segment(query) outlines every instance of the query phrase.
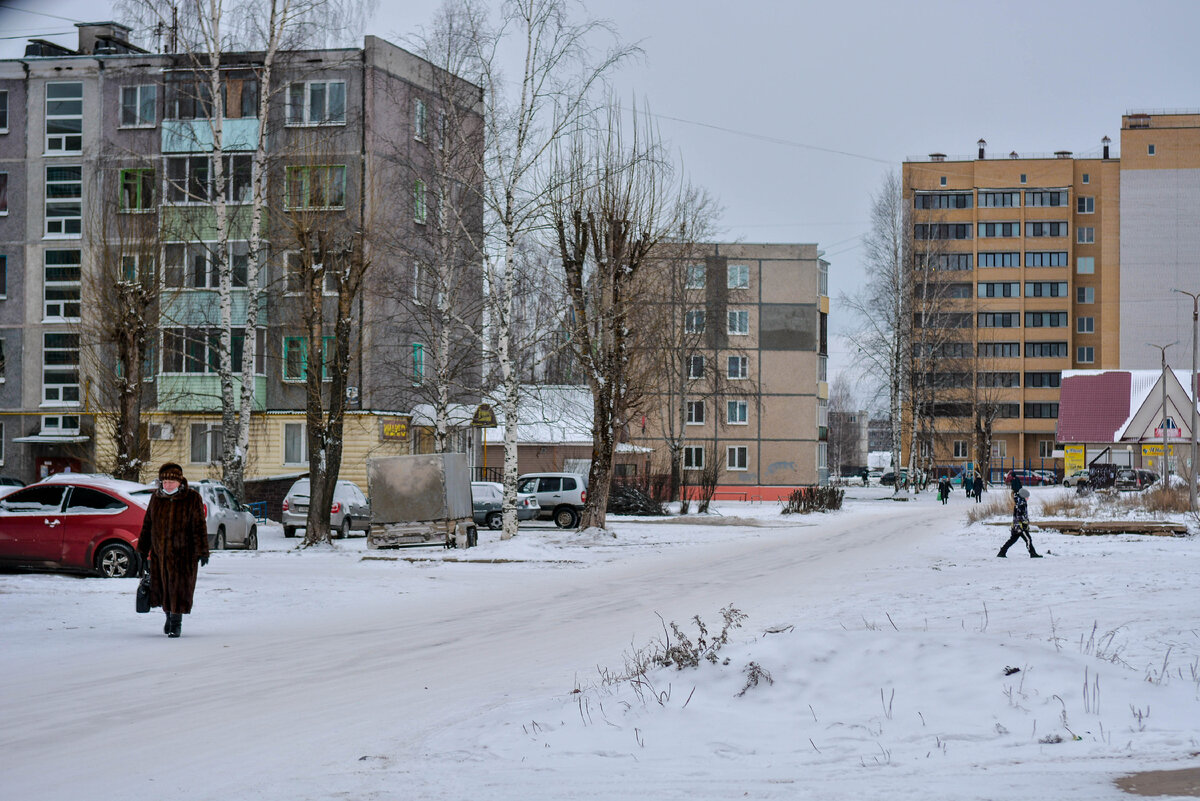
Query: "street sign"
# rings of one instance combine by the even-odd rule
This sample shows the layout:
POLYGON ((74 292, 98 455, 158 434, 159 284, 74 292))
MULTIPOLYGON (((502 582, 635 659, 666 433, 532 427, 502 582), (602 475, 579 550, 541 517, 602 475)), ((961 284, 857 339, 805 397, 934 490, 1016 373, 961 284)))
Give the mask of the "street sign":
POLYGON ((491 428, 497 427, 496 417, 494 412, 489 404, 480 404, 475 411, 471 423, 472 427, 491 428))

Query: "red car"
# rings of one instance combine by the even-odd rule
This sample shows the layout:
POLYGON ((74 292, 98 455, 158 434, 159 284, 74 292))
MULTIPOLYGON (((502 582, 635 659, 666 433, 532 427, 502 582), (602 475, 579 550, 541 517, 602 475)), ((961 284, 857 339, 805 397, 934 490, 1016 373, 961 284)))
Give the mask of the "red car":
POLYGON ((1009 471, 1005 476, 1005 483, 1010 485, 1014 477, 1019 479, 1023 486, 1037 486, 1046 483, 1044 476, 1037 472, 1027 469, 1015 469, 1009 471))
POLYGON ((134 492, 147 489, 145 485, 94 475, 64 473, 56 475, 0 498, 0 565, 85 572, 113 578, 136 576, 141 560, 135 549, 150 495, 134 496, 134 492))

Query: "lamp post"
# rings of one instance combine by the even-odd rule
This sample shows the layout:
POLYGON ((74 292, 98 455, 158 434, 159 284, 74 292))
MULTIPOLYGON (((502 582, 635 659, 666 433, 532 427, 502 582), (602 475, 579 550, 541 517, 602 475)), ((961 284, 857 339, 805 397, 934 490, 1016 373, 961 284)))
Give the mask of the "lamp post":
POLYGON ((1149 347, 1155 347, 1160 349, 1162 371, 1160 380, 1162 385, 1162 418, 1160 423, 1162 430, 1162 478, 1164 490, 1169 486, 1169 467, 1167 439, 1168 435, 1166 426, 1167 410, 1166 367, 1165 351, 1177 342, 1173 342, 1163 345, 1148 343, 1149 347))
POLYGON ((1190 385, 1187 389, 1190 403, 1190 442, 1191 440, 1189 475, 1189 508, 1193 513, 1197 511, 1197 385, 1198 378, 1197 371, 1198 332, 1198 320, 1200 320, 1200 294, 1178 289, 1171 290, 1187 296, 1193 300, 1193 328, 1190 385))

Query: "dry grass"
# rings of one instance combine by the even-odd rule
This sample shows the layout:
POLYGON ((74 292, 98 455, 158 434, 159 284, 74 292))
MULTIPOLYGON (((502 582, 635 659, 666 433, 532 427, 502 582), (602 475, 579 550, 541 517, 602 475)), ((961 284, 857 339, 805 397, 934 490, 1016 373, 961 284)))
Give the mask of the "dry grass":
POLYGON ((1010 495, 1006 493, 989 493, 986 500, 970 507, 967 513, 968 523, 972 524, 995 516, 1011 516, 1013 509, 1013 503, 1010 495))
POLYGON ((1087 499, 1072 493, 1059 493, 1054 496, 1040 502, 1040 515, 1054 517, 1060 516, 1075 517, 1085 516, 1091 507, 1087 499))
POLYGON ((1189 501, 1187 489, 1181 487, 1165 488, 1158 486, 1140 492, 1122 493, 1118 500, 1119 508, 1158 514, 1185 513, 1189 511, 1189 501))

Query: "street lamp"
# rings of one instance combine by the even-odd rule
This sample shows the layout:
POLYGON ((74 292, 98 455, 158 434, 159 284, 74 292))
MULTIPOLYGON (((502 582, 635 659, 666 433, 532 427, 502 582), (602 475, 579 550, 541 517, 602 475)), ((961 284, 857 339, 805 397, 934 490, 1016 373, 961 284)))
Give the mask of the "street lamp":
POLYGON ((1200 294, 1177 289, 1171 290, 1190 297, 1193 301, 1193 330, 1191 364, 1191 378, 1188 393, 1190 409, 1190 438, 1191 442, 1189 478, 1189 508, 1194 514, 1197 510, 1197 383, 1198 379, 1197 370, 1198 332, 1198 319, 1200 319, 1200 294))
POLYGON ((1173 342, 1165 345, 1146 343, 1151 347, 1160 348, 1162 374, 1160 379, 1162 386, 1162 420, 1160 424, 1162 428, 1162 478, 1164 490, 1169 486, 1169 465, 1167 439, 1168 438, 1166 421, 1167 415, 1167 397, 1166 364, 1165 353, 1168 348, 1178 343, 1173 342))

